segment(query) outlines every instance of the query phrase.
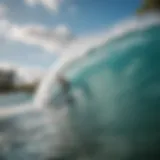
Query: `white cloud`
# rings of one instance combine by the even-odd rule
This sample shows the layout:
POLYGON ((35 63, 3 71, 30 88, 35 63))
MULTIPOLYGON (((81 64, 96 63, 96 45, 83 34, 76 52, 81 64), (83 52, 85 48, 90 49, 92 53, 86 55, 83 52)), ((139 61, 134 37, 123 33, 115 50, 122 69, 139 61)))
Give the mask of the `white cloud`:
MULTIPOLYGON (((55 54, 56 53, 60 54, 61 53, 68 54, 68 52, 72 52, 71 53, 75 52, 80 52, 81 50, 85 50, 85 48, 90 46, 97 38, 96 36, 91 36, 79 38, 76 38, 73 34, 68 28, 68 27, 62 24, 57 26, 53 28, 48 28, 44 26, 40 25, 35 25, 33 24, 20 26, 20 25, 10 23, 7 19, 1 19, 0 22, 0 37, 3 37, 10 40, 20 42, 29 45, 37 46, 47 51, 48 52, 55 54)), ((33 4, 40 2, 38 1, 32 0, 28 1, 28 3, 33 4)), ((75 6, 71 6, 71 10, 75 10, 75 6)), ((46 3, 49 1, 44 1, 42 2, 46 3)))
POLYGON ((48 28, 44 26, 40 25, 34 25, 34 24, 22 26, 10 23, 9 21, 4 19, 5 20, 0 20, 0 38, 6 38, 6 39, 19 42, 29 45, 37 46, 47 51, 48 52, 55 54, 58 53, 58 54, 62 53, 62 51, 70 45, 75 38, 74 34, 68 29, 68 27, 62 24, 57 26, 53 28, 48 28))
POLYGON ((131 31, 136 30, 140 30, 147 26, 154 24, 159 23, 159 21, 158 17, 155 17, 150 20, 146 19, 142 21, 139 20, 141 19, 135 19, 128 21, 125 23, 123 22, 117 26, 117 24, 114 28, 113 26, 110 31, 104 31, 99 34, 95 34, 82 36, 77 38, 72 33, 65 25, 58 25, 57 27, 53 28, 48 28, 44 26, 30 24, 32 25, 21 26, 9 23, 9 21, 5 20, 0 20, 0 31, 1 35, 11 40, 19 42, 30 45, 34 45, 42 48, 51 53, 56 54, 54 53, 63 54, 76 54, 81 53, 86 51, 90 48, 96 47, 96 45, 99 45, 106 41, 115 37, 117 37, 131 31))
POLYGON ((34 45, 40 47, 48 52, 55 54, 57 53, 60 54, 73 54, 81 52, 83 52, 88 49, 95 46, 97 44, 101 43, 101 42, 105 37, 106 39, 106 32, 99 34, 78 37, 77 39, 74 35, 65 25, 58 25, 57 27, 53 28, 48 28, 43 26, 37 25, 31 25, 23 26, 15 25, 8 22, 10 21, 4 20, 0 22, 0 35, 10 40, 20 42, 29 45, 34 45))
MULTIPOLYGON (((55 54, 56 53, 61 54, 74 54, 78 52, 83 52, 96 44, 100 42, 100 39, 102 39, 104 35, 104 34, 101 35, 83 36, 79 38, 76 38, 72 32, 68 29, 68 27, 62 24, 57 26, 53 28, 48 28, 44 26, 40 25, 35 25, 33 24, 20 26, 20 25, 10 23, 8 20, 0 20, 0 36, 10 40, 20 42, 29 45, 37 46, 47 51, 47 52, 55 54)), ((32 0, 33 1, 28 3, 35 3, 35 0, 32 0)), ((74 6, 71 10, 73 10, 74 6)))
POLYGON ((46 8, 52 11, 57 12, 58 12, 61 4, 63 0, 25 0, 26 3, 31 6, 34 6, 40 4, 38 5, 42 5, 46 8))
POLYGON ((60 25, 54 28, 50 29, 43 26, 33 25, 24 26, 12 25, 7 34, 7 37, 11 40, 17 41, 20 42, 31 45, 36 45, 41 47, 45 49, 50 52, 59 53, 61 52, 62 48, 63 48, 71 42, 74 37, 70 30, 64 25, 60 25))

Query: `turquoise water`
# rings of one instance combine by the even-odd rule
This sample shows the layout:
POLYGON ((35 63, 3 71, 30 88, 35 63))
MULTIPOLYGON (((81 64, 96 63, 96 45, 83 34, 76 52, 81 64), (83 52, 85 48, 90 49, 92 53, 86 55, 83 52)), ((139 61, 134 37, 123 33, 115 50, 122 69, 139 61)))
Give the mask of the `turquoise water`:
MULTIPOLYGON (((160 82, 160 23, 153 23, 149 27, 144 25, 139 31, 136 27, 132 31, 116 36, 105 43, 101 46, 91 51, 78 63, 76 63, 76 67, 70 72, 69 77, 73 85, 78 86, 86 93, 84 97, 75 95, 75 99, 77 103, 73 104, 68 110, 66 108, 50 109, 45 108, 41 110, 28 112, 19 116, 10 118, 7 120, 0 122, 0 137, 4 141, 0 140, 0 155, 4 157, 8 160, 44 160, 58 156, 60 160, 84 160, 85 157, 88 160, 101 160, 105 159, 112 160, 158 160, 159 156, 158 152, 160 147, 160 92, 159 86, 160 82), (70 123, 75 126, 70 130, 70 123), (69 123, 67 118, 69 113, 70 116, 69 123), (79 141, 75 141, 77 136, 79 141)), ((141 19, 135 23, 143 23, 141 19)), ((126 23, 123 28, 126 30, 126 23)), ((128 23, 133 25, 133 21, 128 23)), ((73 95, 75 93, 73 88, 73 95)))
MULTIPOLYGON (((89 145, 94 146, 98 145, 103 146, 102 148, 96 147, 96 155, 94 148, 91 150, 91 154, 95 156, 95 159, 105 159, 105 158, 117 160, 118 159, 127 159, 146 160, 159 159, 158 152, 160 145, 160 91, 159 87, 160 83, 160 25, 156 25, 139 31, 132 31, 118 38, 108 42, 88 56, 91 63, 87 62, 87 60, 83 60, 83 65, 79 65, 72 76, 74 80, 75 86, 81 86, 82 90, 86 88, 86 84, 90 90, 91 97, 89 96, 85 99, 80 97, 76 97, 76 100, 82 104, 87 108, 85 112, 80 115, 78 111, 73 112, 73 119, 76 124, 76 129, 85 146, 89 145), (107 149, 111 151, 106 155, 107 149)), ((85 147, 86 151, 91 149, 91 147, 85 147)))

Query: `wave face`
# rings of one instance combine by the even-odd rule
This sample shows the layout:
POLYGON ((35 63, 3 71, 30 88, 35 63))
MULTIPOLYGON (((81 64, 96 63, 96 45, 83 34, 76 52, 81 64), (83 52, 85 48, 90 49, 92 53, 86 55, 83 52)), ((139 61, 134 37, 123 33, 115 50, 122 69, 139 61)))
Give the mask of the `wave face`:
POLYGON ((144 23, 146 25, 137 25, 142 23, 142 21, 135 20, 128 22, 128 28, 132 29, 127 31, 126 23, 119 25, 113 30, 117 31, 99 47, 90 50, 79 64, 77 63, 71 75, 72 79, 77 80, 81 83, 81 80, 86 79, 89 86, 90 93, 86 94, 82 104, 81 96, 77 97, 81 104, 79 110, 75 107, 69 109, 66 107, 60 109, 52 108, 43 108, 35 110, 31 110, 17 116, 11 117, 0 121, 0 159, 9 160, 43 160, 52 158, 56 158, 68 160, 80 160, 90 159, 95 160, 103 159, 118 160, 128 160, 132 159, 141 160, 151 160, 160 159, 158 151, 160 147, 160 88, 160 26, 159 20, 155 20, 147 18, 144 23), (91 93, 91 98, 86 96, 91 93), (73 121, 75 126, 73 127, 73 121))

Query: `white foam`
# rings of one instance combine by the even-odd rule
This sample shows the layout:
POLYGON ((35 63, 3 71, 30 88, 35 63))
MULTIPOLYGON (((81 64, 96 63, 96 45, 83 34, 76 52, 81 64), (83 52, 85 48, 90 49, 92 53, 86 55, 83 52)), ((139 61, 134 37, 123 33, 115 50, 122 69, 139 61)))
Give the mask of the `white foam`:
POLYGON ((33 107, 33 105, 29 103, 30 104, 22 104, 17 106, 5 107, 1 107, 0 110, 0 120, 8 118, 14 116, 28 112, 36 110, 38 110, 37 108, 33 107))

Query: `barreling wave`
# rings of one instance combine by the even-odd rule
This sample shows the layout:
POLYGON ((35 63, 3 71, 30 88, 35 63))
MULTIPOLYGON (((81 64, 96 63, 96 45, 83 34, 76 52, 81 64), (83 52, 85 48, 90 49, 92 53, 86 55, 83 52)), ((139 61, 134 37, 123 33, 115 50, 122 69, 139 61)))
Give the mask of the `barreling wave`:
POLYGON ((45 106, 44 103, 47 103, 49 97, 50 91, 50 87, 54 80, 55 76, 58 72, 63 72, 67 70, 68 69, 74 68, 78 68, 80 67, 76 64, 86 64, 88 65, 93 62, 90 60, 90 56, 95 55, 95 60, 103 58, 103 56, 108 56, 110 52, 111 54, 115 52, 113 51, 116 50, 121 54, 121 50, 128 48, 133 45, 141 45, 141 43, 149 41, 144 32, 144 31, 150 28, 153 28, 160 25, 159 13, 152 13, 147 15, 133 18, 116 25, 99 36, 89 38, 89 41, 87 38, 84 43, 82 40, 80 40, 74 43, 64 51, 66 53, 61 57, 60 57, 58 61, 53 64, 50 68, 47 75, 44 79, 43 82, 37 91, 35 95, 35 106, 45 106), (94 39, 92 44, 92 39, 94 39), (77 47, 79 51, 77 51, 77 47))
MULTIPOLYGON (((68 109, 64 108, 59 110, 47 108, 46 106, 51 94, 51 88, 54 84, 55 77, 58 72, 62 73, 69 70, 72 70, 74 74, 73 77, 78 72, 93 64, 101 61, 111 55, 118 56, 122 54, 130 54, 126 51, 131 47, 134 49, 135 46, 140 46, 147 45, 148 42, 152 41, 153 38, 155 38, 156 34, 160 34, 159 27, 160 23, 159 14, 153 14, 142 17, 136 18, 117 25, 107 32, 100 37, 92 43, 86 41, 85 48, 82 52, 64 56, 55 64, 51 67, 47 75, 41 85, 36 94, 34 104, 29 107, 18 106, 20 107, 9 109, 0 108, 0 118, 3 117, 0 122, 0 160, 2 156, 10 160, 30 159, 31 160, 43 160, 46 158, 56 156, 60 156, 67 152, 72 152, 72 149, 78 146, 76 136, 70 127, 70 123, 68 119, 68 109)), ((80 39, 79 45, 72 44, 65 53, 71 53, 76 50, 72 51, 72 47, 81 47, 82 44, 80 39)), ((84 127, 88 124, 83 123, 84 127)), ((112 60, 114 61, 114 57, 112 60)))

